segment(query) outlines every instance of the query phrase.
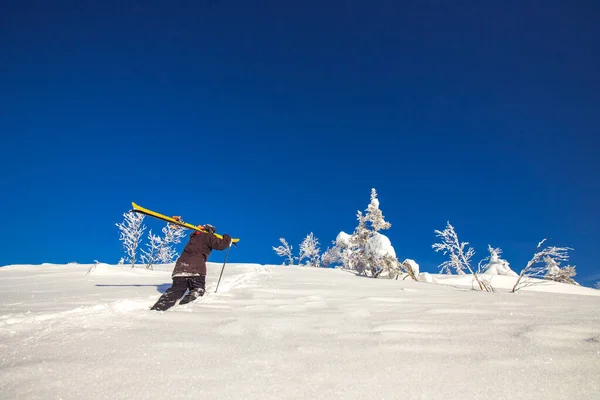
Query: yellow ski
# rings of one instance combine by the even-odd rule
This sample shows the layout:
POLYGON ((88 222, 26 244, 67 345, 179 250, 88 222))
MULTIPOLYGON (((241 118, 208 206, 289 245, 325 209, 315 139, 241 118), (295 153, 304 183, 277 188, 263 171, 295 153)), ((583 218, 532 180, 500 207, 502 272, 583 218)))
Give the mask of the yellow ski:
MULTIPOLYGON (((144 214, 170 223, 176 225, 184 227, 193 230, 201 232, 208 233, 208 232, 193 225, 182 221, 177 220, 167 216, 150 210, 142 207, 133 202, 132 201, 133 212, 144 214)), ((240 238, 232 238, 232 242, 235 243, 239 242, 240 238)), ((222 235, 215 233, 215 236, 222 239, 223 237, 222 235)))

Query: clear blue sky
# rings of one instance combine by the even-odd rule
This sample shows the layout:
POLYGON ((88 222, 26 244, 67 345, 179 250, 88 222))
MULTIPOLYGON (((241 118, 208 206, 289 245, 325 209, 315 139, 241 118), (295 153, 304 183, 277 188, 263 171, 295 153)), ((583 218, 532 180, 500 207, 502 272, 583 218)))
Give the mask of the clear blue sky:
MULTIPOLYGON (((401 258, 413 258, 431 273, 444 258, 430 247, 448 219, 477 250, 476 261, 487 254, 487 243, 501 247, 514 270, 521 270, 540 239, 550 236, 552 244, 571 246, 580 282, 599 280, 600 205, 600 47, 600 4, 596 1, 309 1, 296 2, 268 1, 4 1, 0 18, 0 128, 2 144, 0 264, 19 263, 117 261, 121 255, 116 224, 132 202, 197 223, 211 223, 242 240, 229 259, 236 262, 280 263, 271 249, 282 235, 295 245, 312 230, 326 246, 340 230, 353 231, 356 211, 367 207, 371 187, 378 189, 383 213, 393 226, 387 233, 401 258)), ((150 228, 161 229, 160 221, 147 221, 150 228)), ((215 253, 210 260, 221 261, 224 255, 215 253)))

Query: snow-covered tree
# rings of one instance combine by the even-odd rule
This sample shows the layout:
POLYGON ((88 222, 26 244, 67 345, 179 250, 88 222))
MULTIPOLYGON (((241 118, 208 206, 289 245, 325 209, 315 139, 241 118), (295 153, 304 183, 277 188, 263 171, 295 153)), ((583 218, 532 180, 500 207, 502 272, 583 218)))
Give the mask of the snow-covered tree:
POLYGON ((333 246, 334 247, 329 247, 325 250, 321 256, 320 265, 323 267, 327 268, 337 263, 341 260, 341 251, 339 247, 333 246))
POLYGON ((357 212, 357 216, 358 224, 352 234, 347 241, 347 246, 341 251, 342 259, 345 267, 356 271, 360 274, 369 274, 373 277, 379 276, 382 272, 393 273, 397 273, 399 269, 399 264, 394 251, 393 255, 374 252, 372 251, 375 244, 372 240, 379 241, 380 239, 372 239, 377 235, 379 231, 389 229, 392 225, 385 220, 384 216, 380 208, 380 203, 378 199, 376 189, 371 189, 371 200, 364 214, 360 211, 357 212))
POLYGON ((319 267, 320 258, 319 257, 320 250, 318 238, 314 237, 314 235, 311 231, 301 243, 299 247, 299 252, 298 261, 300 265, 303 259, 308 259, 308 265, 315 267, 319 267))
POLYGON ((349 252, 347 253, 348 259, 348 268, 356 270, 360 274, 366 271, 369 263, 368 258, 365 251, 368 240, 371 236, 371 232, 367 227, 365 217, 360 210, 357 215, 358 224, 353 233, 350 235, 348 248, 349 252))
POLYGON ((365 222, 370 224, 370 230, 374 233, 378 232, 382 230, 386 230, 391 227, 391 223, 387 222, 384 217, 382 212, 379 207, 380 203, 377 197, 377 193, 375 188, 372 188, 371 193, 371 200, 366 210, 365 218, 365 222))
POLYGON ((511 269, 509 262, 501 258, 500 256, 502 253, 502 249, 498 248, 494 248, 490 245, 488 245, 488 249, 490 253, 489 256, 481 260, 479 264, 478 273, 488 274, 489 275, 497 275, 518 276, 518 274, 511 269), (482 265, 486 260, 490 261, 482 267, 482 265))
POLYGON ((139 245, 141 241, 143 233, 147 227, 142 223, 146 215, 132 212, 127 212, 123 214, 124 218, 123 222, 115 224, 118 228, 120 232, 120 239, 123 243, 123 247, 126 255, 124 260, 130 262, 133 269, 135 266, 136 258, 139 245))
MULTIPOLYGON (((281 245, 277 247, 272 247, 278 256, 285 257, 287 260, 289 264, 287 265, 293 265, 294 263, 294 258, 296 258, 292 255, 292 251, 293 247, 289 245, 285 238, 280 238, 281 245)), ((285 260, 284 263, 285 265, 285 260)))
POLYGON ((546 265, 546 272, 545 279, 568 284, 578 285, 580 284, 571 278, 576 275, 575 266, 567 265, 569 266, 560 267, 560 263, 554 259, 548 256, 543 259, 546 265))
POLYGON ((178 253, 172 245, 180 244, 182 240, 187 234, 187 229, 171 224, 167 224, 166 226, 162 228, 163 237, 162 238, 162 245, 159 249, 157 253, 157 261, 161 263, 169 263, 173 262, 178 255, 178 253))
POLYGON ((352 250, 350 249, 351 241, 351 235, 343 231, 337 235, 335 242, 335 247, 339 253, 339 260, 345 268, 352 269, 351 264, 351 260, 352 250))
POLYGON ((444 272, 451 274, 454 269, 458 275, 464 275, 466 270, 471 274, 477 282, 481 290, 489 291, 486 285, 483 284, 476 273, 472 269, 470 263, 472 258, 475 253, 474 249, 470 246, 465 252, 465 248, 470 242, 460 242, 457 233, 448 220, 446 228, 443 231, 435 230, 436 236, 441 237, 441 242, 431 245, 436 252, 441 252, 445 255, 449 255, 451 258, 440 265, 440 272, 444 272))
POLYGON ((520 274, 512 290, 513 293, 522 288, 539 284, 539 281, 533 280, 528 278, 544 279, 547 273, 549 260, 558 265, 562 261, 566 261, 569 259, 568 252, 572 248, 549 246, 541 249, 541 246, 545 243, 547 239, 543 239, 537 246, 538 251, 534 254, 520 274))
POLYGON ((367 264, 370 270, 371 276, 375 277, 382 276, 386 276, 389 278, 395 278, 401 270, 401 266, 397 259, 395 251, 388 237, 380 233, 375 233, 367 242, 365 253, 367 264))
POLYGON ((159 249, 162 245, 162 238, 159 236, 152 233, 151 229, 148 234, 148 242, 146 245, 147 249, 141 249, 142 254, 141 257, 142 261, 146 263, 146 269, 152 269, 152 265, 156 262, 157 254, 159 249))
POLYGON ((172 224, 167 224, 161 231, 163 236, 153 235, 151 230, 148 236, 147 250, 142 250, 142 258, 146 264, 146 269, 152 269, 154 263, 171 263, 179 254, 173 245, 181 243, 181 239, 186 236, 186 229, 172 224))

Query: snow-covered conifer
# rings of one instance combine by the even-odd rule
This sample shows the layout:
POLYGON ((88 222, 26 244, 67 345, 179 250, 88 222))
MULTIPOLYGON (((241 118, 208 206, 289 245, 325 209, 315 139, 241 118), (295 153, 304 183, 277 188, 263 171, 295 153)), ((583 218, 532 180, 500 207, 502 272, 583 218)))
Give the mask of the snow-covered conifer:
MULTIPOLYGON (((280 238, 281 245, 277 247, 272 247, 275 252, 279 256, 287 258, 287 260, 289 264, 287 265, 293 265, 294 263, 294 258, 296 258, 292 255, 292 251, 293 247, 289 245, 285 238, 280 238)), ((285 260, 284 263, 285 265, 285 260)))
POLYGON ((366 252, 366 248, 368 241, 371 236, 371 231, 367 228, 366 219, 362 212, 358 210, 357 215, 358 224, 352 234, 350 235, 348 249, 350 251, 348 254, 348 263, 347 268, 356 270, 360 274, 365 273, 369 264, 369 260, 366 252))
POLYGON ((357 211, 357 216, 358 224, 352 234, 347 238, 347 242, 340 250, 343 263, 345 267, 356 271, 360 274, 369 274, 373 277, 378 277, 383 272, 387 272, 389 277, 399 272, 399 263, 388 239, 383 235, 381 235, 385 240, 377 236, 379 231, 391 228, 391 223, 386 221, 380 208, 380 203, 378 199, 376 190, 372 187, 370 202, 364 213, 357 211), (373 251, 374 248, 378 248, 378 251, 373 251))
POLYGON ((315 238, 313 233, 311 231, 301 243, 299 249, 299 253, 298 260, 300 265, 303 259, 308 259, 308 265, 315 267, 319 267, 319 261, 320 263, 319 255, 320 251, 318 238, 315 238))
POLYGON ((372 188, 371 193, 371 200, 366 210, 365 218, 365 222, 370 223, 370 229, 373 233, 389 229, 392 223, 386 222, 382 212, 379 207, 380 203, 377 197, 377 193, 375 188, 372 188))
POLYGON ((474 249, 470 246, 465 252, 465 248, 470 242, 460 242, 457 233, 448 220, 446 228, 443 231, 435 230, 436 236, 441 237, 441 242, 431 245, 436 252, 442 252, 445 256, 447 253, 450 257, 450 259, 440 264, 440 271, 450 274, 453 269, 460 275, 465 274, 465 269, 471 274, 477 282, 481 290, 487 290, 487 287, 480 280, 477 273, 472 270, 470 263, 472 258, 475 253, 474 249))
POLYGON ((530 278, 544 279, 547 273, 549 262, 551 267, 569 259, 568 252, 572 248, 564 247, 549 246, 539 250, 546 241, 544 238, 537 246, 538 251, 534 254, 520 274, 512 290, 513 293, 520 289, 528 286, 532 286, 540 282, 529 279, 530 278))
POLYGON ((389 278, 395 278, 401 271, 401 265, 397 259, 395 251, 388 237, 380 233, 375 233, 368 241, 365 250, 366 260, 372 277, 386 276, 389 278))
POLYGON ((143 232, 145 231, 146 227, 143 223, 145 215, 132 212, 127 212, 123 214, 124 218, 123 222, 115 224, 118 228, 120 232, 120 239, 123 243, 123 247, 126 255, 124 260, 130 262, 133 269, 135 266, 136 258, 139 245, 142 239, 143 232))

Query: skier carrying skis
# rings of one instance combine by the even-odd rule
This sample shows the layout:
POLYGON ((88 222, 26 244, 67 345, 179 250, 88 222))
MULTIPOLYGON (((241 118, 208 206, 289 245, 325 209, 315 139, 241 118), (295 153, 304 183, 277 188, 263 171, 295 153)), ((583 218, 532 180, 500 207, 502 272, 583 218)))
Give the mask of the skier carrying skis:
MULTIPOLYGON (((173 282, 171 287, 165 291, 165 292, 154 305, 150 310, 164 311, 170 308, 189 290, 189 293, 181 300, 179 304, 187 304, 202 296, 205 291, 205 280, 207 272, 206 262, 212 250, 224 250, 232 244, 231 237, 227 234, 223 234, 221 239, 214 235, 216 228, 209 224, 197 226, 206 232, 195 232, 191 234, 189 240, 180 256, 177 260, 172 275, 173 282)), ((181 217, 172 217, 176 220, 181 221, 181 217)))

